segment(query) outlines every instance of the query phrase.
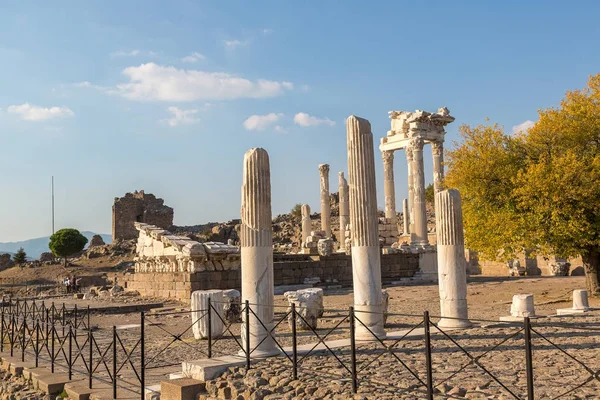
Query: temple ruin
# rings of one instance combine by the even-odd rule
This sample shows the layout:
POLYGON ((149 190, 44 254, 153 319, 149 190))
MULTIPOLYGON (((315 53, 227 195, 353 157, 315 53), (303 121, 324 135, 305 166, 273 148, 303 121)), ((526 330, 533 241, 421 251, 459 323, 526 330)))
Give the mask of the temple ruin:
POLYGON ((164 200, 160 198, 156 198, 153 194, 146 194, 142 190, 131 193, 127 193, 124 197, 119 198, 115 198, 112 210, 112 241, 123 240, 132 240, 138 238, 138 231, 134 225, 136 222, 149 224, 164 229, 170 229, 173 225, 173 217, 174 213, 173 208, 164 205, 164 200))

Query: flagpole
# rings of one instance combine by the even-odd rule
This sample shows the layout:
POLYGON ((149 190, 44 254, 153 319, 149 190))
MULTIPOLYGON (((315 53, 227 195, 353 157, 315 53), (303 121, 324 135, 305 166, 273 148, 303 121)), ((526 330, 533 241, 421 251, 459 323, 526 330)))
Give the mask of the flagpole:
POLYGON ((52 176, 52 233, 53 235, 55 231, 54 218, 55 220, 54 213, 54 176, 52 176))

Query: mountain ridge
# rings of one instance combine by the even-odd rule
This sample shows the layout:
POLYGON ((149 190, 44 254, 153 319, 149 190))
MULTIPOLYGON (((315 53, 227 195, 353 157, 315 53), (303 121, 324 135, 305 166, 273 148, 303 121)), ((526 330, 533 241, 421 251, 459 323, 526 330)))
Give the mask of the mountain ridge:
MULTIPOLYGON (((21 241, 9 242, 0 242, 0 254, 5 253, 16 253, 17 250, 22 247, 29 258, 36 259, 40 257, 41 253, 50 251, 48 247, 50 236, 45 236, 21 241)), ((112 242, 112 236, 108 234, 99 234, 107 245, 112 242)), ((89 241, 96 233, 89 231, 83 231, 81 232, 89 241)))

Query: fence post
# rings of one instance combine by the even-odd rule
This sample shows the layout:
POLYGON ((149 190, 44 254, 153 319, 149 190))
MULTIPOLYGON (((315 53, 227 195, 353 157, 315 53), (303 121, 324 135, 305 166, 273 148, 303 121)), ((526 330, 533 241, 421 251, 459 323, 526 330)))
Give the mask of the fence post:
POLYGON ((427 399, 433 400, 433 387, 432 364, 431 337, 430 332, 430 325, 429 312, 425 310, 424 315, 424 323, 425 343, 426 357, 427 379, 427 399))
POLYGON ((350 333, 351 355, 351 359, 352 381, 352 387, 353 393, 357 393, 358 387, 357 371, 356 360, 356 349, 355 326, 355 320, 354 307, 350 305, 349 310, 350 333))
MULTIPOLYGON (((113 326, 113 338, 112 342, 113 348, 113 372, 112 376, 113 380, 112 382, 113 390, 113 399, 117 399, 117 344, 117 333, 116 326, 113 326)), ((143 395, 143 390, 142 393, 143 395)))
POLYGON ((21 330, 22 334, 21 341, 21 362, 25 362, 25 353, 26 337, 25 339, 27 327, 26 324, 27 320, 25 315, 23 320, 21 330))
POLYGON ((527 386, 528 400, 534 400, 534 389, 533 364, 532 355, 531 332, 530 317, 524 317, 524 331, 525 341, 527 377, 527 386))
POLYGON ((141 390, 141 400, 145 400, 145 313, 143 310, 141 313, 141 342, 140 346, 141 370, 140 376, 141 390))
POLYGON ((77 326, 78 318, 78 311, 77 304, 75 304, 74 307, 74 332, 75 338, 77 338, 77 334, 78 324, 77 326))
POLYGON ((292 337, 293 341, 292 345, 293 359, 293 379, 296 380, 298 379, 297 370, 297 335, 296 316, 296 312, 295 303, 292 302, 291 306, 292 328, 292 337))
POLYGON ((73 332, 73 328, 70 324, 69 327, 69 331, 68 352, 68 372, 69 380, 73 379, 72 378, 72 367, 73 363, 72 356, 72 344, 73 332))
POLYGON ((61 321, 62 329, 62 336, 64 339, 65 334, 66 316, 66 310, 65 303, 63 303, 62 308, 62 323, 61 321))
POLYGON ((92 389, 92 385, 93 363, 93 337, 91 329, 88 326, 88 332, 89 354, 89 364, 88 379, 88 383, 89 389, 92 389))
POLYGON ((56 333, 55 320, 55 311, 54 302, 52 305, 52 317, 50 330, 51 334, 51 372, 54 373, 55 359, 55 337, 56 333))
POLYGON ((90 326, 91 321, 90 312, 90 307, 88 303, 87 310, 87 327, 90 332, 91 330, 91 324, 90 326))
POLYGON ((245 300, 245 329, 246 333, 245 342, 246 352, 245 350, 246 360, 246 373, 249 371, 250 367, 250 317, 249 300, 245 300))
POLYGON ((207 317, 208 337, 207 336, 208 342, 208 359, 212 358, 212 326, 211 309, 212 305, 210 295, 208 298, 208 313, 207 317))
POLYGON ((4 344, 5 334, 4 330, 5 326, 5 319, 4 304, 3 302, 1 313, 1 317, 0 336, 1 340, 0 341, 0 352, 4 352, 4 344))
POLYGON ((10 348, 10 353, 12 358, 14 356, 13 351, 14 351, 14 347, 15 327, 15 316, 14 314, 12 315, 11 328, 10 348))
POLYGON ((36 368, 39 367, 39 358, 40 348, 39 341, 40 323, 38 318, 36 321, 36 338, 35 365, 36 368))

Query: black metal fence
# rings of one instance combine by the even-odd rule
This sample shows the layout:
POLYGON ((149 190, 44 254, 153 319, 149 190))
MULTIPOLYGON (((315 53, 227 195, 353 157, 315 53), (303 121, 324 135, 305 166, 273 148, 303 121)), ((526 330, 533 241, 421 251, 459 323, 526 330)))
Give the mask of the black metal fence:
POLYGON ((139 393, 142 399, 149 379, 160 379, 165 368, 180 367, 182 361, 237 353, 245 359, 245 371, 265 365, 280 365, 290 371, 293 379, 320 376, 327 380, 338 379, 351 392, 388 389, 397 395, 403 394, 428 399, 445 394, 448 383, 477 378, 509 398, 521 399, 548 398, 565 398, 587 388, 593 389, 600 380, 600 367, 591 365, 597 358, 592 351, 599 349, 594 337, 600 332, 599 322, 580 316, 567 322, 524 318, 523 322, 511 323, 483 320, 470 320, 487 327, 456 330, 441 328, 426 311, 421 315, 386 313, 388 332, 397 329, 398 335, 380 338, 367 326, 367 313, 350 308, 343 310, 321 309, 318 329, 305 311, 293 305, 276 307, 275 320, 270 323, 259 319, 257 309, 265 306, 245 302, 232 314, 223 314, 223 304, 211 302, 202 310, 139 314, 139 325, 133 329, 92 329, 92 311, 33 301, 7 300, 2 303, 0 330, 0 351, 38 366, 43 365, 66 372, 69 377, 86 375, 89 389, 99 384, 112 387, 114 399, 122 390, 139 393), (568 382, 550 383, 543 374, 548 359, 560 356, 582 369, 568 382), (252 355, 265 340, 273 340, 280 354, 266 361, 252 355), (241 331, 249 332, 251 323, 260 325, 268 334, 251 349, 250 335, 242 335, 241 331), (194 327, 202 318, 208 327, 206 340, 194 340, 194 327), (370 340, 355 337, 358 329, 371 335, 370 340), (222 325, 223 334, 212 335, 214 324, 222 325), (507 359, 508 371, 493 356, 507 359), (542 396, 533 397, 540 387, 545 388, 542 396), (167 324, 156 322, 166 319, 180 322, 167 324), (590 354, 584 361, 577 350, 590 354), (589 340, 586 344, 576 342, 577 337, 589 340))

